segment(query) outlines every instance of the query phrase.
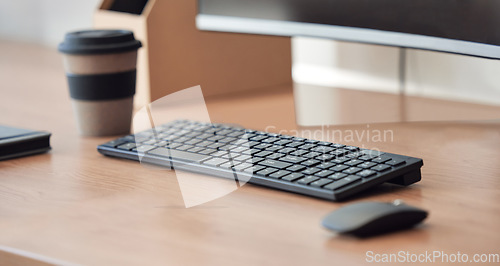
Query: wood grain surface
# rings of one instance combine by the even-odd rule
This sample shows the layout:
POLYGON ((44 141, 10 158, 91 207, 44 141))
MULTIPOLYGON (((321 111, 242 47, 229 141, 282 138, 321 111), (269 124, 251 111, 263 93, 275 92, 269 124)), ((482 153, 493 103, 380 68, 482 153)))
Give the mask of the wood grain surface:
MULTIPOLYGON (((113 138, 85 138, 78 136, 72 114, 61 58, 53 49, 16 43, 0 42, 0 124, 49 131, 53 133, 51 141, 53 150, 46 154, 0 162, 0 265, 41 265, 62 263, 88 265, 366 265, 366 252, 385 253, 405 252, 418 253, 437 251, 467 254, 500 253, 500 122, 425 122, 338 126, 331 128, 340 132, 376 130, 393 132, 393 137, 380 142, 370 138, 356 138, 348 143, 423 158, 422 181, 409 187, 383 185, 344 202, 336 203, 247 184, 229 195, 193 208, 185 208, 174 172, 145 167, 135 162, 105 157, 96 152, 96 146, 113 138), (365 239, 359 239, 335 234, 320 227, 320 221, 326 214, 346 204, 366 200, 391 201, 396 199, 429 210, 430 215, 423 225, 411 230, 365 239)), ((206 99, 212 121, 236 123, 260 130, 272 125, 275 130, 296 130, 303 133, 310 128, 297 128, 294 118, 294 101, 291 87, 271 92, 260 92, 206 99)))

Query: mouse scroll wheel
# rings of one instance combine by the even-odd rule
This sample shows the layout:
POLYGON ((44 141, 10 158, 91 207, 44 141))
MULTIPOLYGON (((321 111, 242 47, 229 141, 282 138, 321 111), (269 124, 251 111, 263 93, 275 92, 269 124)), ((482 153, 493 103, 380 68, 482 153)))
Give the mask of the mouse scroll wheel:
POLYGON ((393 201, 392 204, 396 206, 398 206, 404 204, 404 201, 400 199, 397 199, 393 201))

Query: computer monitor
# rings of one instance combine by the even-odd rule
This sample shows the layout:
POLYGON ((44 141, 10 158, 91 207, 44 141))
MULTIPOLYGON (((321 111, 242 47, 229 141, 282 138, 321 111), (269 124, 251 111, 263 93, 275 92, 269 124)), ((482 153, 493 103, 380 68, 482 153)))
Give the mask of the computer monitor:
POLYGON ((199 0, 199 13, 197 17, 197 27, 202 30, 286 36, 306 36, 375 44, 437 51, 496 59, 500 59, 500 32, 497 28, 500 24, 500 0, 494 0, 319 0, 199 0))

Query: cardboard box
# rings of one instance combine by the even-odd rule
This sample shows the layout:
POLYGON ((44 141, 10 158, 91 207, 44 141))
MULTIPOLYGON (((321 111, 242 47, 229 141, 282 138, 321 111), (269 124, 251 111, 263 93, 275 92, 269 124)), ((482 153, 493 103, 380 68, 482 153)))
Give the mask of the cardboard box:
POLYGON ((138 39, 142 40, 144 47, 139 51, 137 92, 135 100, 136 106, 140 107, 166 95, 179 90, 201 84, 205 96, 218 95, 241 91, 262 89, 266 87, 283 85, 292 83, 291 74, 291 45, 290 38, 285 37, 250 35, 246 34, 211 32, 200 31, 196 28, 195 19, 197 12, 197 0, 103 0, 95 14, 94 21, 95 28, 116 28, 132 30, 138 39))

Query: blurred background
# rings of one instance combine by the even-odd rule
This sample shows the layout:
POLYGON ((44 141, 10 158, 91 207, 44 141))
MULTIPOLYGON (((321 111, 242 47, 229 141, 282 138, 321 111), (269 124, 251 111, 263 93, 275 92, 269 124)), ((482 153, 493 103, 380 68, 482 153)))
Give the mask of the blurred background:
POLYGON ((75 29, 88 28, 92 26, 92 17, 93 13, 99 4, 101 0, 73 0, 69 1, 61 0, 20 0, 16 1, 0 0, 0 39, 16 40, 26 42, 38 43, 54 47, 59 43, 66 32, 75 29))
MULTIPOLYGON (((307 84, 394 93, 398 93, 398 48, 338 42, 336 41, 297 37, 292 39, 293 55, 293 77, 295 81, 307 84)), ((407 50, 407 94, 413 95, 495 105, 500 105, 500 74, 500 61, 424 51, 407 50)), ((0 39, 42 44, 55 48, 67 31, 92 27, 93 14, 101 0, 20 0, 16 1, 0 0, 0 39)))

